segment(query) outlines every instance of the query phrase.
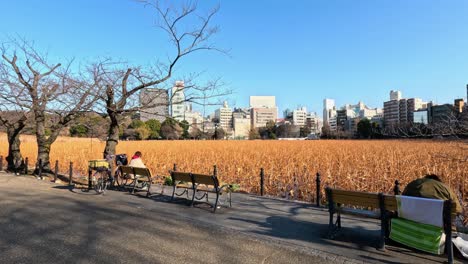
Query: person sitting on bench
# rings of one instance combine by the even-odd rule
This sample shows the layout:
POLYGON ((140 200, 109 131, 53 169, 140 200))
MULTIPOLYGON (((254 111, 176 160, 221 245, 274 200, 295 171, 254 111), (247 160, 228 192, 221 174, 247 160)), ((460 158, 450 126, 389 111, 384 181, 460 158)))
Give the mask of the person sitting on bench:
POLYGON ((403 191, 402 195, 409 196, 437 199, 446 200, 452 200, 456 202, 456 210, 457 214, 462 214, 462 208, 459 201, 457 197, 454 193, 448 186, 444 184, 438 176, 433 174, 429 174, 422 178, 419 178, 409 183, 403 191))
POLYGON ((131 160, 128 166, 142 168, 146 168, 146 167, 143 162, 141 158, 142 157, 142 153, 140 151, 136 151, 131 160))

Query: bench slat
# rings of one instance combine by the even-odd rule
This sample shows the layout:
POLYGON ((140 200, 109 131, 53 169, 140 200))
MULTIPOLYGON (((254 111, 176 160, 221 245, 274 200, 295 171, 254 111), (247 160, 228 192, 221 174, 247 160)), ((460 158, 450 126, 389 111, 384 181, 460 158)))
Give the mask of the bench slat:
POLYGON ((202 184, 215 186, 215 182, 214 177, 210 175, 196 174, 192 174, 194 178, 194 182, 198 184, 202 184))
POLYGON ((379 200, 377 195, 371 196, 364 196, 352 195, 338 194, 332 193, 332 196, 333 202, 342 204, 346 205, 361 206, 366 207, 379 208, 379 200))
POLYGON ((392 195, 384 195, 384 199, 385 209, 389 211, 397 211, 397 204, 396 197, 392 195))
POLYGON ((174 181, 178 181, 189 182, 191 183, 192 181, 191 174, 186 172, 172 172, 171 175, 172 176, 174 181))
POLYGON ((332 193, 335 194, 346 195, 350 196, 354 196, 370 198, 377 197, 378 195, 378 193, 365 192, 359 191, 352 191, 336 189, 332 189, 332 193))
POLYGON ((127 166, 120 166, 120 170, 121 170, 123 174, 133 174, 133 167, 127 166))
POLYGON ((133 166, 134 174, 139 175, 145 177, 147 177, 151 178, 151 173, 149 169, 148 168, 144 168, 134 167, 133 166))

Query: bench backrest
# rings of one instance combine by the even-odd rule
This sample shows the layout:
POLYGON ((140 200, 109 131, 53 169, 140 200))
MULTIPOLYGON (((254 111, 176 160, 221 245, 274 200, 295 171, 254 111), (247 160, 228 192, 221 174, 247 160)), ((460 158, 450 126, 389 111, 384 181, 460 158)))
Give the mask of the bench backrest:
MULTIPOLYGON (((375 209, 380 209, 379 198, 379 193, 374 193, 364 192, 335 189, 330 188, 333 202, 339 204, 355 206, 369 207, 375 209)), ((397 201, 395 195, 383 195, 384 201, 384 206, 385 210, 390 211, 397 211, 397 201)), ((452 201, 451 211, 452 219, 455 219, 456 213, 456 205, 455 201, 452 201)))
POLYGON ((133 167, 133 173, 136 175, 138 175, 146 177, 151 178, 151 173, 149 169, 147 168, 133 167))
POLYGON ((334 189, 330 189, 331 191, 332 201, 337 204, 356 206, 369 207, 375 209, 380 208, 379 197, 377 193, 371 193, 354 191, 350 191, 334 189))
POLYGON ((171 171, 171 175, 173 182, 179 181, 180 182, 192 182, 192 178, 191 173, 185 172, 181 172, 171 171))
POLYGON ((127 166, 120 166, 120 169, 123 175, 128 174, 138 175, 143 177, 147 177, 149 179, 153 178, 152 177, 151 172, 148 168, 144 168, 127 166))
POLYGON ((393 195, 384 195, 384 201, 385 209, 389 211, 397 211, 397 201, 395 196, 393 195))
POLYGON ((192 174, 194 181, 194 183, 199 184, 209 185, 217 187, 219 185, 217 177, 213 175, 196 174, 192 174))
POLYGON ((133 167, 127 166, 121 166, 119 167, 123 175, 124 174, 133 174, 133 167))

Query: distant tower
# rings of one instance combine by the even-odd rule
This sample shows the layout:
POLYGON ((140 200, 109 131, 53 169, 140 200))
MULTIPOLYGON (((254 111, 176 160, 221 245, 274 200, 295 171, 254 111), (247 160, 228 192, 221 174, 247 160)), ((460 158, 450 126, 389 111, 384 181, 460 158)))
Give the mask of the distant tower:
POLYGON ((390 99, 391 101, 396 100, 400 100, 402 98, 402 94, 401 91, 397 91, 391 90, 390 93, 390 99))

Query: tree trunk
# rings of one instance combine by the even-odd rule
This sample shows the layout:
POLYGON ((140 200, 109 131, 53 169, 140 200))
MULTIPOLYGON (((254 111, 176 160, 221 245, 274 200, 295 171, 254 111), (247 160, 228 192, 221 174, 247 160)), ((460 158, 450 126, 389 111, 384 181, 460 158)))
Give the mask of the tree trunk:
POLYGON ((11 171, 16 171, 21 168, 22 162, 22 156, 20 150, 20 146, 21 142, 19 137, 20 133, 20 132, 24 127, 24 125, 20 125, 18 126, 11 126, 7 127, 7 134, 9 147, 8 151, 8 155, 6 159, 8 163, 7 169, 11 171))
POLYGON ((110 124, 107 137, 105 149, 103 155, 105 159, 107 155, 115 155, 116 153, 116 147, 118 143, 119 137, 119 124, 116 113, 112 111, 108 111, 109 116, 110 120, 110 124))
MULTIPOLYGON (((42 163, 42 172, 51 172, 50 163, 50 148, 51 144, 47 138, 45 130, 45 116, 43 112, 39 110, 35 112, 36 126, 36 137, 38 149, 37 164, 42 163)), ((34 172, 37 173, 37 171, 34 172)))

